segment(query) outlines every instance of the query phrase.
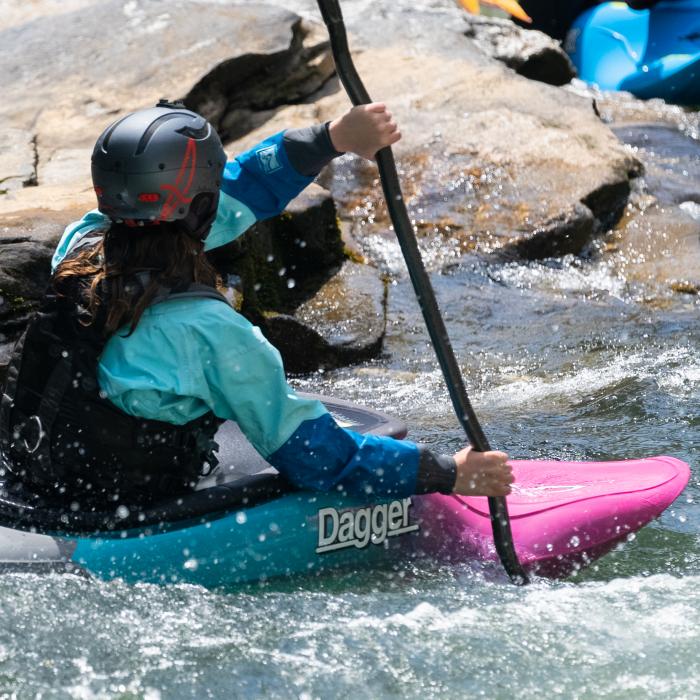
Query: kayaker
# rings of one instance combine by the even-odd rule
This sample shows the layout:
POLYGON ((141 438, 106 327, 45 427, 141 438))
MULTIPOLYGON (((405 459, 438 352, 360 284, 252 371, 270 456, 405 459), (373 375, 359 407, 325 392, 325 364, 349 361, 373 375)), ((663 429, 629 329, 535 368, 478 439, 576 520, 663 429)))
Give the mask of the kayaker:
POLYGON ((381 102, 355 108, 329 123, 279 132, 228 163, 216 130, 203 118, 178 103, 161 102, 157 107, 129 114, 108 127, 98 139, 92 157, 92 176, 99 207, 66 228, 52 259, 53 276, 38 313, 13 354, 0 410, 0 442, 13 479, 52 503, 70 504, 73 509, 114 507, 114 503, 145 504, 187 493, 216 462, 214 436, 221 421, 234 420, 258 452, 293 484, 304 489, 346 492, 364 497, 403 496, 433 492, 501 496, 509 494, 512 474, 504 452, 477 453, 466 447, 452 456, 438 455, 416 443, 356 433, 340 427, 320 402, 299 397, 286 381, 280 355, 274 347, 216 291, 217 274, 203 253, 235 240, 255 222, 278 214, 334 158, 347 151, 368 158, 402 137, 390 112, 381 102))

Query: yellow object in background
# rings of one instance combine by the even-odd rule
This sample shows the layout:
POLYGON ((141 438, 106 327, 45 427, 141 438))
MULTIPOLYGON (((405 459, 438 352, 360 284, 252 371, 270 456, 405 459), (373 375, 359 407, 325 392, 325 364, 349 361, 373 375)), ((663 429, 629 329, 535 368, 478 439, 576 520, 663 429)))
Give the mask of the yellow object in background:
MULTIPOLYGON (((516 0, 481 0, 485 3, 499 8, 516 18, 526 22, 532 22, 531 18, 526 13, 516 0)), ((480 14, 480 0, 459 0, 461 6, 469 12, 475 14, 480 14)))

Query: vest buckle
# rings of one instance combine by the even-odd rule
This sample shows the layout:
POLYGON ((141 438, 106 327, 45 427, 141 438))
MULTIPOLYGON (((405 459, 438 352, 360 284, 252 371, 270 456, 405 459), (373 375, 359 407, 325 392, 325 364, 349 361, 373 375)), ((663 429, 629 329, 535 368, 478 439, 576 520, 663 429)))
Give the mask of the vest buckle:
POLYGON ((45 434, 41 420, 37 414, 31 416, 25 421, 20 430, 20 438, 22 441, 25 454, 30 455, 34 454, 39 448, 43 439, 45 434), (30 444, 29 440, 34 443, 30 444))

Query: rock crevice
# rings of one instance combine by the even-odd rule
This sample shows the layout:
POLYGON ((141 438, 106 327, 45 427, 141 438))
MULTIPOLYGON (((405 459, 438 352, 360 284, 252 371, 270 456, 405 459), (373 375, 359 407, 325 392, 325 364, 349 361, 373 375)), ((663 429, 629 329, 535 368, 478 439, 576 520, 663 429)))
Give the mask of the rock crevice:
POLYGON ((292 38, 289 49, 271 54, 246 54, 223 61, 203 77, 185 96, 184 101, 189 108, 202 114, 215 126, 224 142, 238 139, 260 123, 259 113, 274 110, 280 106, 299 103, 318 91, 335 72, 327 41, 315 40, 319 29, 300 19, 292 25, 292 38))

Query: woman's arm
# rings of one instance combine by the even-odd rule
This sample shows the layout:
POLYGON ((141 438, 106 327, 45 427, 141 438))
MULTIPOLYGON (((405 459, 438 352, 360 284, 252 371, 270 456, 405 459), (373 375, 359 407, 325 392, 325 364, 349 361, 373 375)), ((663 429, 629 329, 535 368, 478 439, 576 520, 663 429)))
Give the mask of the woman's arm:
POLYGON ((254 223, 274 216, 282 212, 290 201, 311 183, 325 165, 345 152, 352 152, 363 157, 371 158, 381 148, 395 143, 401 136, 391 114, 383 103, 374 103, 352 109, 334 121, 303 128, 286 130, 270 137, 226 164, 221 187, 221 195, 216 219, 205 242, 205 250, 210 250, 230 242, 239 236, 254 223))
MULTIPOLYGON (((339 491, 360 497, 396 497, 435 492, 477 495, 507 495, 512 476, 503 453, 473 453, 468 449, 451 456, 436 454, 424 446, 393 438, 362 434, 340 427, 320 402, 299 396, 287 383, 280 353, 267 341, 259 330, 229 307, 214 302, 203 306, 196 323, 197 348, 191 353, 203 373, 201 380, 191 367, 186 379, 200 387, 200 396, 218 417, 235 421, 257 451, 290 481, 301 488, 328 492, 339 491)), ((191 342, 192 334, 184 341, 191 342)))
POLYGON ((222 304, 199 304, 201 310, 196 319, 190 320, 185 344, 195 342, 197 347, 187 354, 196 359, 197 369, 189 366, 183 380, 190 384, 187 393, 195 392, 219 418, 234 420, 258 452, 290 481, 301 488, 324 491, 340 490, 358 496, 401 496, 434 491, 450 492, 455 485, 456 465, 452 458, 439 456, 412 442, 356 433, 339 426, 320 402, 299 396, 287 383, 279 353, 256 328, 229 307, 222 304))

